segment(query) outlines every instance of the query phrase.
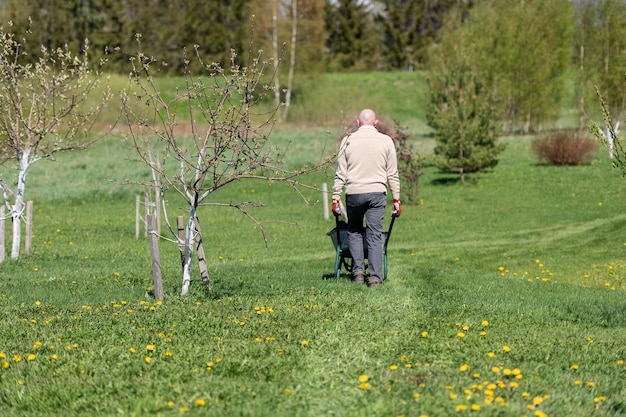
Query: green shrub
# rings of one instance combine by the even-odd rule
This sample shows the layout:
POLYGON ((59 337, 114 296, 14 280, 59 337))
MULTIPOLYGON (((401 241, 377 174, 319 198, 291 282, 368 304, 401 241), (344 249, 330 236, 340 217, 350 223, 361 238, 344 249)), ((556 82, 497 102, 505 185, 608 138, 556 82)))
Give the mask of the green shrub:
POLYGON ((576 166, 588 162, 597 148, 597 143, 587 135, 580 131, 564 130, 559 130, 544 134, 533 140, 532 148, 539 158, 540 162, 556 165, 576 166))

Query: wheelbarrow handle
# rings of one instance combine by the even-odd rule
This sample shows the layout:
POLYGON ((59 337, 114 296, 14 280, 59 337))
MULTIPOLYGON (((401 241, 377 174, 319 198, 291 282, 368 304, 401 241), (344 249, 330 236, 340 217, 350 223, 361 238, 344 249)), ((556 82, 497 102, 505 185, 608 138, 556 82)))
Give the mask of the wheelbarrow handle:
POLYGON ((388 231, 387 232, 385 243, 385 247, 387 246, 389 239, 391 235, 394 223, 397 217, 399 217, 397 214, 393 213, 391 217, 391 220, 388 231))

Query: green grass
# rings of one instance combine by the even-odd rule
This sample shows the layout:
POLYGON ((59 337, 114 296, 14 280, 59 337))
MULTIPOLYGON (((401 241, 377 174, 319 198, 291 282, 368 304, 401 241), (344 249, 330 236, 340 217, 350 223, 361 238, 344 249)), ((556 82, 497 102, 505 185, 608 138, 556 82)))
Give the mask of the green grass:
MULTIPOLYGON (((196 279, 188 297, 179 297, 181 281, 177 247, 162 239, 160 248, 165 288, 165 303, 154 303, 147 238, 135 239, 134 201, 141 188, 116 183, 145 177, 145 169, 128 161, 133 156, 113 137, 79 154, 60 156, 57 162, 34 165, 26 195, 35 201, 34 254, 0 264, 0 364, 0 408, 0 414, 15 416, 185 415, 294 416, 446 416, 450 415, 551 416, 626 415, 626 314, 624 180, 600 151, 591 164, 579 167, 539 166, 530 150, 530 138, 511 138, 498 166, 466 186, 428 166, 420 180, 420 204, 406 207, 396 223, 389 246, 389 282, 374 289, 356 286, 345 279, 328 278, 333 272, 334 250, 326 233, 334 223, 323 219, 321 204, 304 205, 286 186, 239 182, 215 197, 223 201, 251 199, 267 204, 254 212, 264 223, 270 236, 267 249, 253 224, 231 209, 203 208, 200 214, 213 289, 207 294, 196 279)), ((313 163, 322 148, 332 148, 335 137, 320 130, 279 129, 272 138, 279 145, 294 141, 287 164, 313 163)), ((331 179, 318 173, 306 180, 318 185, 331 179)), ((428 139, 417 139, 424 150, 433 146, 428 139)), ((318 192, 310 191, 306 195, 316 201, 318 192)))
MULTIPOLYGON (((197 415, 236 416, 494 416, 626 416, 626 290, 625 179, 613 168, 602 149, 588 166, 558 167, 539 165, 527 137, 508 138, 499 165, 465 185, 427 165, 420 180, 418 203, 404 206, 389 243, 389 282, 374 289, 356 286, 343 277, 332 279, 335 253, 327 234, 335 222, 323 218, 319 191, 304 191, 313 204, 306 205, 285 185, 241 181, 215 194, 216 201, 252 200, 266 205, 254 211, 268 233, 268 246, 252 223, 234 210, 203 207, 199 213, 213 290, 205 292, 196 275, 189 296, 180 298, 181 275, 177 247, 163 238, 160 247, 165 295, 163 304, 154 301, 148 239, 135 239, 135 196, 145 189, 124 183, 151 179, 125 142, 111 136, 82 152, 58 156, 58 161, 36 163, 29 172, 26 198, 35 200, 33 255, 0 264, 0 415, 21 416, 197 415)), ((426 73, 377 73, 323 76, 298 80, 288 120, 306 128, 277 125, 270 142, 285 149, 287 168, 313 164, 335 150, 337 136, 362 107, 373 107, 380 115, 407 126, 420 153, 427 156, 434 146, 424 122, 426 73)), ((318 186, 332 181, 332 169, 302 179, 318 186)), ((169 194, 172 218, 180 213, 175 197, 169 194)), ((178 80, 167 78, 165 88, 170 95, 178 80)), ((10 166, 2 166, 2 175, 11 175, 10 166)), ((127 82, 117 76, 115 90, 127 82)), ((105 117, 114 119, 116 106, 105 117)))

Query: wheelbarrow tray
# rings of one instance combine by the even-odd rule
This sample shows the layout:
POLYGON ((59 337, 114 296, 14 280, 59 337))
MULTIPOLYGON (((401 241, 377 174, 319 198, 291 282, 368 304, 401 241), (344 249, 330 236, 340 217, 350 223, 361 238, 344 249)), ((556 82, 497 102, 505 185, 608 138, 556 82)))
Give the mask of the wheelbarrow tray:
MULTIPOLYGON (((331 239, 334 248, 336 253, 334 277, 340 277, 342 267, 349 273, 352 271, 353 261, 350 251, 348 241, 348 227, 346 222, 336 217, 336 227, 330 230, 327 234, 331 239)), ((392 216, 391 224, 388 230, 383 232, 383 282, 387 277, 387 246, 396 216, 392 216)), ((368 257, 368 251, 365 230, 363 233, 364 254, 366 261, 368 257)))

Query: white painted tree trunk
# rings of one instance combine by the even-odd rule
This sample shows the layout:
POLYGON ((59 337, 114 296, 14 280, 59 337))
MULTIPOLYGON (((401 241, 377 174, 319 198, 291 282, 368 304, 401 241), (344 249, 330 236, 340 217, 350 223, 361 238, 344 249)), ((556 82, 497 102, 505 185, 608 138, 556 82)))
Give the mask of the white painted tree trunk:
POLYGON ((25 149, 19 159, 19 166, 18 181, 15 194, 15 199, 14 203, 11 207, 10 212, 13 224, 12 229, 12 234, 13 238, 12 242, 11 259, 17 259, 20 253, 21 235, 21 217, 23 213, 25 205, 24 202, 24 196, 27 170, 30 164, 30 149, 25 149))
POLYGON ((192 205, 190 208, 189 218, 185 230, 185 237, 183 259, 183 277, 181 293, 182 297, 187 294, 191 283, 191 271, 193 255, 193 251, 195 238, 194 234, 195 228, 196 208, 192 205))

